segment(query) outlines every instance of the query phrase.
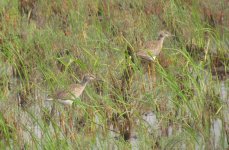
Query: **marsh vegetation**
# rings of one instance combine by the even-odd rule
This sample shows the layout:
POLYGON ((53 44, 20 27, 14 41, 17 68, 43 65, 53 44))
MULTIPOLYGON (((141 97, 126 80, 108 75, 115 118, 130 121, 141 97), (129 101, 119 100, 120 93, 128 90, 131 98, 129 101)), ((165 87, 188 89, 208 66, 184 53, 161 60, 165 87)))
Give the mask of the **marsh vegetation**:
POLYGON ((229 98, 228 94, 229 54, 229 2, 225 0, 218 1, 212 0, 199 1, 189 0, 131 0, 127 1, 119 0, 51 0, 47 1, 33 0, 0 0, 0 7, 0 142, 0 149, 229 149, 229 98), (47 97, 59 89, 64 89, 70 84, 79 82, 86 73, 94 74, 99 79, 90 83, 79 99, 74 102, 72 107, 46 101, 47 97), (143 63, 136 57, 136 53, 143 47, 146 41, 156 39, 157 33, 163 29, 174 35, 166 40, 160 54, 152 64, 148 65, 143 63), (56 110, 51 113, 54 103, 56 110))

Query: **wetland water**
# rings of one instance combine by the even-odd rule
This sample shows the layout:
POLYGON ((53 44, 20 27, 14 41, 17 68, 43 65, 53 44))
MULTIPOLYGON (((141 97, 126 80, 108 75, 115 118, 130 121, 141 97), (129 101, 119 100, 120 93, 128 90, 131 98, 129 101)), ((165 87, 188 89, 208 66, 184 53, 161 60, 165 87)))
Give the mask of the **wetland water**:
MULTIPOLYGON (((1 105, 0 105, 2 112, 7 112, 9 117, 12 117, 16 120, 18 133, 20 136, 20 143, 25 143, 33 145, 34 142, 44 142, 44 137, 51 136, 56 133, 56 127, 60 131, 58 137, 63 140, 67 140, 66 133, 68 136, 72 132, 76 133, 79 131, 76 128, 80 126, 79 124, 80 120, 77 119, 77 114, 69 117, 73 117, 71 124, 65 120, 69 115, 70 108, 66 108, 61 105, 59 105, 55 115, 50 117, 55 117, 55 126, 51 123, 47 125, 44 124, 44 110, 50 112, 53 105, 53 103, 49 101, 44 101, 48 94, 44 94, 43 90, 37 89, 33 91, 35 96, 30 99, 37 103, 30 104, 28 108, 24 109, 18 105, 18 102, 22 101, 21 97, 12 97, 12 99, 8 101, 1 101, 1 105)), ((143 111, 142 115, 134 120, 136 124, 137 128, 131 128, 131 135, 127 142, 130 142, 131 148, 135 150, 143 148, 142 132, 140 135, 139 130, 140 132, 139 126, 143 128, 147 132, 148 136, 153 135, 152 137, 159 138, 165 136, 163 132, 165 132, 167 137, 172 137, 177 134, 184 132, 181 126, 177 126, 175 127, 173 123, 169 124, 167 128, 162 130, 160 126, 160 120, 155 111, 151 110, 143 111)), ((222 105, 217 112, 222 111, 223 113, 223 118, 213 117, 209 120, 211 121, 210 128, 210 140, 215 149, 219 149, 223 140, 225 144, 229 141, 227 133, 224 129, 228 129, 229 121, 229 110, 228 85, 227 81, 220 81, 220 84, 214 89, 220 93, 219 96, 222 105)), ((104 128, 106 126, 104 120, 95 113, 95 117, 94 123, 96 132, 92 131, 96 139, 95 145, 95 149, 99 149, 99 147, 106 147, 109 149, 118 149, 117 143, 121 140, 119 132, 117 128, 112 125, 104 128), (105 134, 102 132, 108 132, 105 134)), ((203 140, 202 135, 197 135, 196 139, 200 139, 196 142, 195 149, 205 149, 207 146, 203 140)), ((186 141, 180 144, 180 149, 186 149, 186 141)), ((71 143, 71 141, 66 141, 67 143, 71 143)))

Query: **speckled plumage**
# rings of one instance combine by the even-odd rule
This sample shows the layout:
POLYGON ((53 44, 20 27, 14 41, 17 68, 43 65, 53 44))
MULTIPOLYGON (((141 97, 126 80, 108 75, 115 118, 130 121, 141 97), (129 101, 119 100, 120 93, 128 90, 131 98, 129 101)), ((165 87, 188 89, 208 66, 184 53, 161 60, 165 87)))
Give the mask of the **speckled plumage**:
POLYGON ((156 57, 157 56, 159 55, 163 46, 163 44, 165 37, 170 36, 170 34, 169 33, 165 31, 161 31, 160 33, 159 31, 159 36, 157 40, 147 41, 144 46, 143 49, 138 52, 137 51, 137 56, 142 59, 145 60, 149 61, 153 61, 156 57))
POLYGON ((67 105, 72 105, 73 101, 77 99, 83 92, 88 82, 94 79, 95 77, 91 75, 85 75, 82 81, 80 82, 82 83, 75 84, 71 84, 67 89, 63 90, 61 90, 57 92, 52 96, 54 97, 46 100, 56 100, 60 103, 67 105))

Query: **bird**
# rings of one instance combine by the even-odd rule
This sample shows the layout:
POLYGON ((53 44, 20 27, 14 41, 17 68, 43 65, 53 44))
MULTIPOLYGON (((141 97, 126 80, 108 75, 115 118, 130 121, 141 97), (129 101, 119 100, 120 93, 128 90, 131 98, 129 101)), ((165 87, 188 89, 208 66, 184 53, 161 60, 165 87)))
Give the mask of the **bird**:
POLYGON ((53 95, 53 98, 49 98, 45 100, 50 101, 51 101, 55 100, 62 104, 66 105, 70 105, 71 106, 73 104, 74 100, 75 100, 80 97, 83 92, 85 88, 88 83, 96 78, 96 77, 92 75, 86 74, 83 78, 80 83, 76 83, 70 84, 68 88, 64 90, 61 90, 57 92, 53 95))
POLYGON ((147 64, 148 72, 148 77, 151 78, 152 76, 153 84, 152 82, 152 87, 155 87, 156 81, 156 72, 154 64, 154 62, 156 59, 156 58, 160 53, 162 49, 164 40, 166 37, 173 36, 167 31, 161 30, 163 31, 158 32, 158 36, 157 40, 155 40, 147 41, 144 45, 144 46, 140 51, 136 53, 137 58, 140 58, 142 64, 147 64))
POLYGON ((153 40, 149 41, 146 42, 144 47, 139 52, 138 51, 136 55, 143 60, 151 62, 155 60, 156 58, 160 53, 162 49, 164 40, 166 37, 173 36, 167 31, 161 31, 158 33, 158 37, 157 40, 153 40))

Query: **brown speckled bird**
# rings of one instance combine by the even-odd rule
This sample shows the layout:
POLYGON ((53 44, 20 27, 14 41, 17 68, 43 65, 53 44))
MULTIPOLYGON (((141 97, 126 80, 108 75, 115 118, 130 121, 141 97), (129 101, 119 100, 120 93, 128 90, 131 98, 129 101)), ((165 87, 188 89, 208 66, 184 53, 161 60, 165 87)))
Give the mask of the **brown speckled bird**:
POLYGON ((84 75, 83 79, 80 83, 76 84, 72 84, 65 90, 60 91, 56 92, 53 96, 53 98, 51 98, 45 99, 50 101, 54 100, 58 101, 58 102, 63 104, 66 105, 72 105, 72 104, 74 101, 75 100, 80 97, 80 96, 83 92, 87 84, 88 83, 92 80, 93 80, 96 78, 92 75, 84 75))
POLYGON ((143 60, 150 61, 154 61, 156 57, 157 56, 159 55, 162 49, 163 45, 163 44, 165 37, 171 36, 171 34, 169 32, 165 31, 161 31, 160 30, 159 35, 157 40, 154 40, 146 42, 143 48, 143 49, 138 52, 137 51, 137 56, 143 60))

